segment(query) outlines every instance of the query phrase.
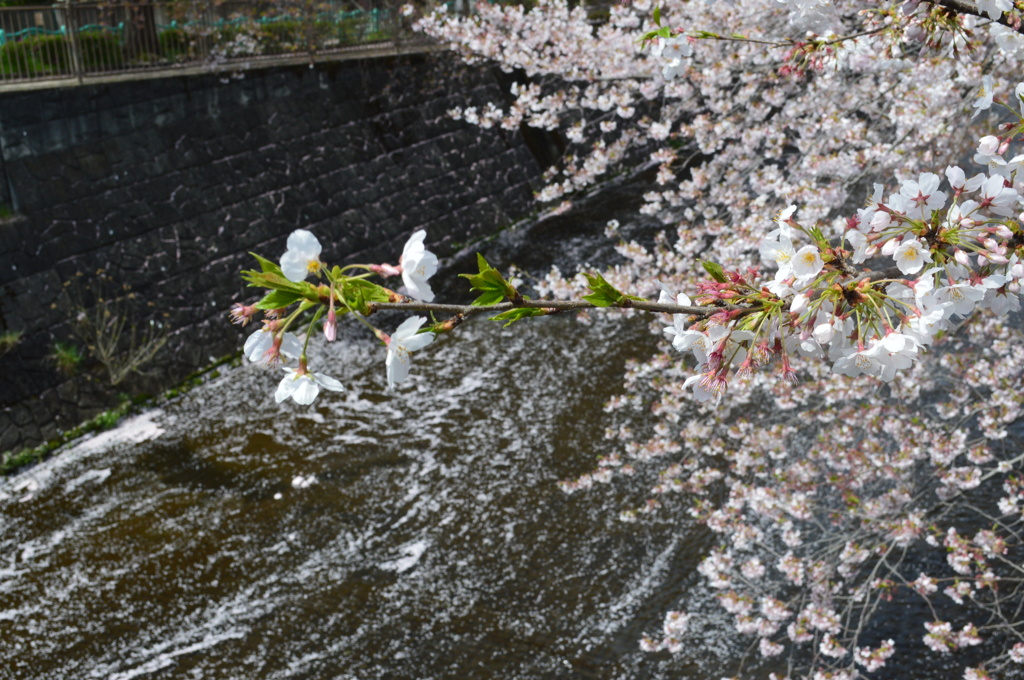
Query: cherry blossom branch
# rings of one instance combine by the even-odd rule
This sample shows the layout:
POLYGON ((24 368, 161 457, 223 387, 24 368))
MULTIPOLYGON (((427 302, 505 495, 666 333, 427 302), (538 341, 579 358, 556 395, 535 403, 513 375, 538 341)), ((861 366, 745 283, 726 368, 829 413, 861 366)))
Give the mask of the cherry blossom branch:
MULTIPOLYGON (((723 35, 702 31, 698 31, 697 39, 727 42, 747 43, 775 47, 791 47, 804 45, 811 41, 787 38, 774 40, 752 38, 738 34, 730 35, 723 35)), ((879 34, 888 29, 887 25, 876 28, 868 29, 826 40, 814 40, 815 45, 822 47, 835 45, 862 37, 879 34)))
MULTIPOLYGON (((466 316, 484 313, 497 313, 519 308, 529 308, 547 310, 553 313, 605 308, 583 300, 524 300, 520 302, 507 302, 488 305, 467 305, 424 302, 410 298, 403 298, 402 302, 374 302, 367 305, 369 314, 381 310, 394 310, 428 312, 434 312, 446 314, 460 314, 466 316)), ((626 299, 620 304, 611 306, 620 309, 633 309, 655 313, 684 314, 705 317, 724 312, 754 313, 761 308, 736 305, 710 306, 691 306, 626 299)))
MULTIPOLYGON (((922 0, 925 2, 945 8, 961 14, 970 15, 991 20, 990 16, 985 13, 974 3, 963 0, 922 0)), ((993 21, 1018 33, 1024 34, 1024 25, 1019 19, 1015 20, 1005 13, 1001 13, 998 19, 993 21)))

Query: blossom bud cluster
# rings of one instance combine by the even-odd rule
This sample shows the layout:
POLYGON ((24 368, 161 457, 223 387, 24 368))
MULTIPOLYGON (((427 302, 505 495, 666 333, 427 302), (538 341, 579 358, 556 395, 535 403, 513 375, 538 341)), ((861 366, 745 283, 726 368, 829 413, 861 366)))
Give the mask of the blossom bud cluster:
POLYGON ((350 265, 344 268, 330 267, 321 261, 322 245, 311 232, 299 228, 290 235, 279 265, 259 257, 262 272, 251 271, 243 273, 250 285, 267 288, 270 292, 256 305, 238 305, 230 312, 234 322, 246 325, 258 310, 264 310, 266 318, 261 328, 250 335, 244 344, 243 353, 250 361, 268 366, 289 360, 298 360, 297 367, 282 367, 285 374, 274 394, 278 404, 290 398, 300 405, 310 405, 322 389, 341 392, 344 388, 339 381, 327 375, 309 370, 306 350, 315 324, 326 308, 326 317, 321 327, 328 342, 336 341, 338 312, 349 313, 369 327, 388 346, 385 362, 389 389, 408 378, 412 352, 427 346, 435 337, 433 332, 419 332, 427 318, 410 317, 390 336, 373 327, 364 317, 367 300, 390 301, 401 297, 392 291, 365 280, 368 275, 400 276, 409 295, 419 300, 431 301, 434 295, 427 281, 437 270, 438 258, 424 247, 425 230, 416 231, 406 243, 398 264, 350 265), (316 311, 303 341, 290 330, 310 310, 316 311), (343 273, 351 269, 365 269, 367 274, 350 276, 343 273), (310 275, 327 283, 313 284, 306 282, 310 275), (293 304, 298 307, 289 313, 287 308, 293 304))
POLYGON ((680 314, 665 332, 677 350, 694 354, 699 373, 686 381, 699 402, 722 396, 731 374, 748 375, 772 355, 780 355, 783 379, 791 379, 790 355, 829 359, 834 373, 853 377, 863 374, 891 382, 898 371, 908 369, 935 339, 980 308, 1003 314, 1020 309, 1021 280, 1024 276, 1024 236, 1020 174, 1024 155, 1007 161, 994 152, 983 157, 990 170, 968 180, 962 168, 950 165, 945 172, 950 192, 940 191, 941 179, 931 172, 901 183, 899 191, 884 198, 879 184, 867 206, 849 220, 839 246, 829 246, 817 231, 800 226, 793 218, 796 207, 792 205, 777 218, 777 226, 760 245, 761 258, 777 267, 774 278, 760 286, 734 273, 731 281, 708 281, 702 284, 708 303, 723 304, 737 301, 762 307, 754 313, 722 313, 688 326, 680 314), (854 269, 870 260, 883 270, 875 272, 854 269), (812 241, 801 246, 801 236, 812 241))

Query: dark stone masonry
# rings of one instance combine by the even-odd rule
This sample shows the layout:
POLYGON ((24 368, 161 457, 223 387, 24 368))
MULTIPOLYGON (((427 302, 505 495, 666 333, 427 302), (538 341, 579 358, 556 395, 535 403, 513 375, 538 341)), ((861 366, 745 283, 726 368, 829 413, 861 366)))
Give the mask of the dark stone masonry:
POLYGON ((0 333, 21 332, 20 342, 0 357, 0 452, 35 445, 117 403, 118 391, 166 388, 214 358, 236 350, 248 332, 227 323, 232 302, 253 300, 238 275, 255 264, 248 251, 278 258, 288 234, 301 226, 320 238, 327 261, 395 262, 408 233, 427 228, 430 247, 443 256, 531 211, 532 191, 541 173, 519 133, 474 128, 446 117, 448 109, 501 97, 496 81, 485 70, 469 70, 437 56, 250 70, 240 78, 213 74, 0 94, 0 200, 14 215, 0 220, 0 333), (110 277, 103 295, 116 296, 115 286, 131 285, 134 322, 163 322, 171 335, 154 362, 155 374, 113 387, 87 358, 76 377, 66 378, 52 359, 54 342, 73 340, 69 297, 87 300, 98 269, 110 277))

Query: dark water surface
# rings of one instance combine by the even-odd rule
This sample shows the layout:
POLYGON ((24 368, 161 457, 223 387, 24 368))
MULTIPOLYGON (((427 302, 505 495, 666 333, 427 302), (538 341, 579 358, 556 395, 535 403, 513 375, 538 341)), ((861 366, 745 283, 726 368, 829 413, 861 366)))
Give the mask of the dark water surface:
POLYGON ((722 641, 676 656, 640 653, 637 640, 646 632, 657 633, 668 608, 714 609, 688 598, 708 536, 671 513, 634 525, 617 521, 620 510, 636 505, 651 482, 641 477, 569 497, 555 483, 591 469, 598 456, 612 451, 604 440, 603 403, 620 389, 624 360, 649 354, 654 340, 641 320, 604 319, 588 327, 564 316, 504 331, 497 323, 473 322, 416 355, 411 380, 393 393, 386 390, 383 348, 361 335, 311 351, 311 367, 341 379, 347 391, 323 394, 311 407, 274 404, 272 393, 282 373, 244 365, 137 419, 115 437, 104 434, 4 483, 0 497, 0 678, 584 678, 711 677, 730 651, 722 641), (145 441, 104 444, 106 440, 132 436, 145 441))

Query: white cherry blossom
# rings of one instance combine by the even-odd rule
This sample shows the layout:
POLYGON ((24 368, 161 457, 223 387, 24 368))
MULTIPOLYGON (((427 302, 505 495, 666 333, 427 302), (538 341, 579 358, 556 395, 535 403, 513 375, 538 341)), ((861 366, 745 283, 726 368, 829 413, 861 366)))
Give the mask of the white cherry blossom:
POLYGON ((871 256, 876 249, 868 240, 866 235, 856 229, 847 231, 846 236, 849 245, 853 247, 853 253, 851 259, 854 263, 861 263, 871 256))
MULTIPOLYGON (((685 327, 686 321, 686 317, 681 314, 673 314, 673 326, 664 328, 664 333, 670 340, 675 348, 681 351, 686 351, 682 348, 685 343, 681 337, 688 331, 685 327), (677 346, 677 339, 679 342, 677 346)), ((683 293, 675 294, 664 286, 661 286, 662 289, 659 295, 659 303, 666 304, 677 304, 681 306, 691 306, 691 299, 683 293)))
POLYGON ((958 166, 947 166, 945 173, 947 179, 951 187, 958 192, 969 192, 977 190, 985 180, 986 176, 982 173, 977 174, 968 180, 963 169, 958 166))
POLYGON ((780 281, 787 278, 793 274, 793 261, 796 251, 791 240, 788 236, 779 234, 778 239, 768 239, 762 242, 760 249, 761 256, 766 260, 774 261, 779 268, 775 279, 780 281))
POLYGON ((1002 176, 991 176, 982 184, 980 194, 981 200, 979 205, 987 207, 995 214, 1005 216, 1014 215, 1020 203, 1020 197, 1012 187, 1006 185, 1002 176))
POLYGON ((1000 141, 998 137, 992 135, 988 135, 980 138, 976 153, 973 158, 974 162, 983 165, 988 165, 994 161, 999 154, 1000 141))
POLYGON ((681 34, 670 38, 660 38, 651 53, 663 60, 662 75, 666 80, 671 80, 685 73, 687 65, 685 60, 693 55, 693 48, 686 35, 681 34))
POLYGON ((389 389, 407 379, 411 364, 411 352, 427 347, 434 339, 434 333, 430 332, 422 333, 418 332, 421 326, 428 320, 424 317, 411 317, 402 323, 391 337, 387 341, 386 369, 389 389))
POLYGON ((922 242, 915 238, 911 238, 903 241, 895 250, 892 255, 897 266, 904 275, 910 275, 918 272, 923 268, 926 263, 931 261, 931 254, 926 248, 922 242))
POLYGON ((938 190, 940 183, 940 177, 933 173, 922 173, 917 180, 908 180, 902 183, 900 190, 900 194, 907 202, 906 214, 911 218, 922 219, 928 219, 933 211, 942 209, 947 197, 945 193, 938 190))
POLYGON ((300 363, 299 369, 295 369, 288 367, 283 368, 285 375, 275 392, 275 402, 280 403, 290 398, 300 405, 310 405, 318 395, 321 388, 331 391, 343 391, 343 386, 339 381, 324 374, 309 372, 305 365, 300 363))
POLYGON ((972 117, 975 116, 983 110, 989 109, 993 102, 993 78, 989 75, 985 75, 982 80, 982 86, 978 98, 973 104, 975 111, 972 117))
POLYGON ((824 263, 821 257, 819 249, 815 246, 811 244, 804 246, 793 255, 792 260, 792 272, 797 278, 798 284, 805 284, 818 275, 824 267, 824 263))
POLYGON ((1011 0, 977 0, 978 9, 984 12, 992 21, 997 21, 1004 13, 1009 11, 1013 8, 1013 4, 1011 0))
POLYGON ((299 229, 291 233, 287 241, 287 249, 281 258, 281 270, 285 277, 291 281, 296 282, 304 281, 310 273, 314 273, 318 271, 321 265, 319 258, 322 248, 320 243, 312 233, 304 229, 299 229))
POLYGON ((405 245, 400 261, 402 280, 411 297, 430 303, 434 298, 434 294, 427 281, 437 271, 438 259, 432 252, 426 250, 423 243, 426 235, 425 230, 419 230, 412 234, 405 245))
POLYGON ((297 359, 302 354, 302 344, 296 336, 290 332, 278 334, 268 326, 256 331, 249 336, 243 346, 243 354, 253 363, 272 364, 283 358, 297 359))

